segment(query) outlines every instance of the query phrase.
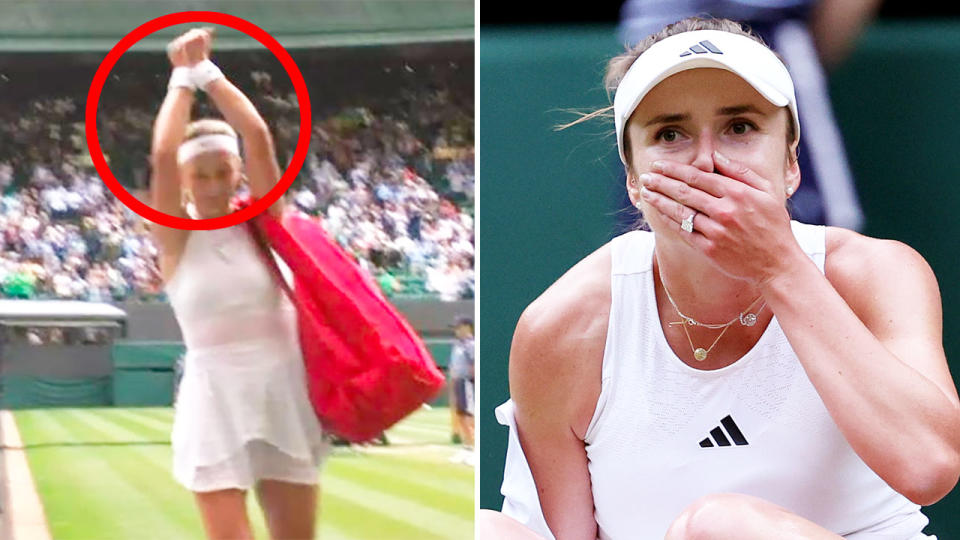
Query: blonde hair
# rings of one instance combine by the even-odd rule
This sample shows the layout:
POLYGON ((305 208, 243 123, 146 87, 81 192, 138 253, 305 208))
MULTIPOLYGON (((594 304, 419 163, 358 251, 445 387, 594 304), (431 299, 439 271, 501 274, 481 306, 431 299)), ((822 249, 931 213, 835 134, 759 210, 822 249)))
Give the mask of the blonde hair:
POLYGON ((205 118, 193 121, 187 125, 184 138, 184 142, 205 135, 227 135, 238 139, 238 135, 232 126, 224 120, 212 118, 205 118))

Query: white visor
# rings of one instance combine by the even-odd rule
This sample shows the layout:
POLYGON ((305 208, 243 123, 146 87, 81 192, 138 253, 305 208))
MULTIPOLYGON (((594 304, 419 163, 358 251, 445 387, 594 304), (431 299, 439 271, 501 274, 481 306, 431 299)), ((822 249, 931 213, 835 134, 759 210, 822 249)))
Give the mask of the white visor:
POLYGON ((742 78, 774 105, 780 107, 787 106, 791 112, 797 138, 800 132, 794 85, 787 68, 771 50, 749 37, 718 30, 697 30, 674 35, 657 42, 639 56, 629 69, 617 87, 614 102, 615 121, 618 146, 621 162, 627 163, 624 146, 624 131, 628 120, 646 94, 658 84, 673 74, 695 68, 719 68, 733 72, 742 78))
POLYGON ((224 134, 208 134, 191 139, 179 145, 177 156, 177 162, 182 165, 195 157, 204 153, 222 151, 230 153, 240 157, 238 138, 224 134))

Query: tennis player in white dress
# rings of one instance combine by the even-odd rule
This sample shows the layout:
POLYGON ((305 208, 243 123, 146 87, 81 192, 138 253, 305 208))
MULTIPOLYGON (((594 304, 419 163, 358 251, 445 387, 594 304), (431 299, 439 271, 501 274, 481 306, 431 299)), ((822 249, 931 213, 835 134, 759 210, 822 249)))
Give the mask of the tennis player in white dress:
MULTIPOLYGON (((255 489, 273 538, 314 538, 319 468, 329 448, 308 399, 303 362, 298 340, 296 310, 274 279, 243 224, 222 229, 189 231, 157 226, 152 227, 161 250, 160 265, 168 294, 183 335, 187 351, 184 374, 175 405, 176 411, 172 437, 175 478, 194 493, 209 539, 252 539, 245 501, 248 490, 255 489)), ((174 40, 167 49, 174 68, 167 94, 154 124, 151 190, 154 207, 171 215, 200 219, 227 215, 237 187, 246 176, 252 197, 263 197, 281 177, 269 129, 250 101, 209 60, 212 38, 208 31, 196 28, 174 40), (227 121, 207 119, 189 122, 196 91, 203 90, 227 121), (245 159, 241 159, 238 132, 242 140, 245 159)), ((268 210, 276 215, 282 211, 282 199, 268 210)))

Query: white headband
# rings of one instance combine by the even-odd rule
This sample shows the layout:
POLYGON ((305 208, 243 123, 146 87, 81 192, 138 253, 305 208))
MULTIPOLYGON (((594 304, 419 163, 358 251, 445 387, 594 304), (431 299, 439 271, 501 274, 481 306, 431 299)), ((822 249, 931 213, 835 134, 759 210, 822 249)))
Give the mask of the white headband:
POLYGON ((718 30, 698 30, 673 35, 654 44, 639 56, 629 69, 617 87, 614 103, 614 108, 618 147, 621 160, 625 165, 624 133, 627 122, 645 95, 658 84, 670 76, 685 70, 697 68, 720 68, 736 73, 773 104, 779 107, 787 106, 791 112, 797 137, 799 137, 799 121, 793 82, 786 67, 769 48, 748 37, 718 30))
POLYGON ((224 151, 235 155, 240 156, 238 141, 235 137, 224 134, 207 134, 191 139, 181 144, 178 149, 177 156, 177 160, 178 164, 183 164, 197 156, 204 153, 216 151, 224 151))

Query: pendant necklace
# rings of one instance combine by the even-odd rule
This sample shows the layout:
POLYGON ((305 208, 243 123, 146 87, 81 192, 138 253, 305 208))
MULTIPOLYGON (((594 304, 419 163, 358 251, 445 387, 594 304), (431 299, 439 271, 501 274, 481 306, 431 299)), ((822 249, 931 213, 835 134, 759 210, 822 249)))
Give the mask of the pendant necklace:
POLYGON ((706 360, 709 354, 726 332, 733 324, 739 321, 742 326, 754 326, 758 319, 757 315, 762 311, 767 302, 762 303, 755 313, 750 311, 763 296, 758 297, 742 312, 736 317, 726 323, 717 324, 713 323, 702 323, 682 313, 677 306, 665 284, 658 264, 658 273, 668 300, 681 320, 669 323, 670 326, 681 324, 692 350, 695 360, 702 362, 706 360), (687 326, 699 326, 711 329, 723 329, 711 345, 707 348, 695 347, 690 336, 687 326))

